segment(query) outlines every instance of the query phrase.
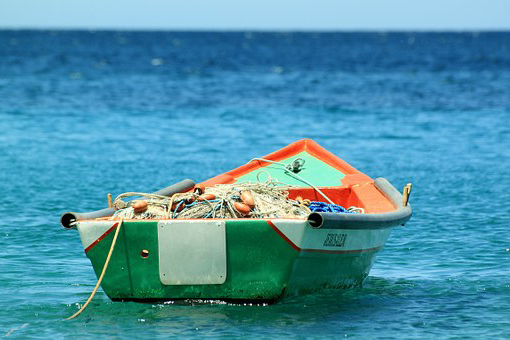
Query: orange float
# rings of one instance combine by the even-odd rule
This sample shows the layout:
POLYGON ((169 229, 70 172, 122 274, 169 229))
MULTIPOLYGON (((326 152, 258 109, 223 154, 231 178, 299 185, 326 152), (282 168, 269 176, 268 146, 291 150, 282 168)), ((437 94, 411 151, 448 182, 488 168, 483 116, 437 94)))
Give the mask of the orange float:
POLYGON ((146 211, 148 207, 148 203, 146 201, 140 200, 139 201, 135 201, 132 205, 132 209, 133 208, 135 213, 140 213, 146 211))
POLYGON ((197 201, 203 201, 207 200, 208 201, 216 199, 216 196, 213 194, 204 194, 200 196, 197 199, 197 201))
POLYGON ((255 207, 255 203, 254 198, 251 192, 249 191, 243 191, 240 196, 241 199, 243 203, 244 203, 251 209, 253 209, 255 207))
POLYGON ((235 202, 234 204, 234 208, 241 214, 244 216, 248 215, 249 214, 251 210, 249 206, 247 204, 240 202, 235 202))
POLYGON ((180 202, 174 202, 172 205, 171 211, 178 212, 182 211, 185 207, 186 205, 184 203, 180 203, 183 201, 178 201, 180 202))

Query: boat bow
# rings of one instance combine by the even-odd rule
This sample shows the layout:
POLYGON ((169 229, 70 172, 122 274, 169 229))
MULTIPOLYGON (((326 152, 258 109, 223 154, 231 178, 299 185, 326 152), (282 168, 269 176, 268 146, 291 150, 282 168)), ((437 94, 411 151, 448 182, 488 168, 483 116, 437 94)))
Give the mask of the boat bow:
POLYGON ((308 222, 312 228, 335 229, 370 229, 389 228, 400 225, 404 225, 412 216, 412 209, 409 203, 404 206, 402 194, 385 178, 378 178, 373 182, 377 189, 389 200, 395 205, 396 210, 384 213, 361 214, 343 213, 315 212, 311 213, 308 218, 308 222))

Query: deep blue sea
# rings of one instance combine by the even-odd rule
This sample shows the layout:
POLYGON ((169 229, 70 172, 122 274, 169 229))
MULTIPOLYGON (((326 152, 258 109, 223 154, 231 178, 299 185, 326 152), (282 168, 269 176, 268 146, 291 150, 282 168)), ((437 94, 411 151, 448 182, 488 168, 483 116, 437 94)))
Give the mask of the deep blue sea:
POLYGON ((370 33, 150 32, 0 31, 0 218, 0 335, 23 338, 149 338, 177 337, 319 338, 390 339, 399 338, 509 338, 510 326, 510 33, 370 33), (64 322, 86 299, 97 282, 76 231, 65 231, 58 222, 62 211, 92 211, 107 206, 107 192, 115 196, 126 191, 151 192, 187 177, 200 182, 307 136, 373 178, 386 176, 398 189, 410 181, 415 185, 411 198, 414 214, 407 226, 396 228, 362 287, 344 291, 330 291, 299 297, 270 306, 146 304, 111 302, 101 290, 80 318, 64 322))

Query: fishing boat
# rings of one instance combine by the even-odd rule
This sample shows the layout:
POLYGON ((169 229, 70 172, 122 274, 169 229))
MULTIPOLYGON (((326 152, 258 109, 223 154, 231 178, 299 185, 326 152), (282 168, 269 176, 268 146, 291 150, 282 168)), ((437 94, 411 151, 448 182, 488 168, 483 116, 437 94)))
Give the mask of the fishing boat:
POLYGON ((362 173, 310 139, 304 138, 264 157, 256 158, 237 168, 197 184, 187 180, 155 193, 160 196, 172 197, 179 193, 189 193, 228 184, 233 186, 270 180, 285 187, 288 200, 298 204, 304 201, 335 207, 342 206, 344 210, 310 210, 310 214, 289 218, 276 217, 260 218, 253 212, 229 218, 217 218, 210 214, 205 218, 175 218, 175 211, 163 218, 121 219, 115 216, 115 206, 91 213, 64 213, 60 220, 64 227, 78 230, 84 250, 101 282, 101 287, 110 299, 116 301, 163 301, 185 299, 220 300, 226 301, 239 300, 274 302, 290 296, 309 293, 328 288, 345 288, 361 284, 368 275, 378 252, 383 248, 393 227, 403 225, 410 219, 412 211, 408 201, 410 187, 405 187, 403 195, 384 178, 373 179, 362 173), (109 262, 107 271, 104 264, 107 257, 109 262))

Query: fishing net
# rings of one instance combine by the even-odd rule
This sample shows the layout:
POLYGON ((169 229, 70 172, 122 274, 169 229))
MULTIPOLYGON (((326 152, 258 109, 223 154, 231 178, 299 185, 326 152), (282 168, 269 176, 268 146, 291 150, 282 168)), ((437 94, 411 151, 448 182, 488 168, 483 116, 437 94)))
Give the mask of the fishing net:
POLYGON ((202 193, 199 189, 193 192, 176 194, 171 197, 132 192, 123 194, 117 197, 114 202, 115 213, 112 219, 189 219, 212 218, 307 218, 311 211, 307 206, 306 200, 294 200, 288 198, 290 186, 272 181, 257 183, 248 182, 232 184, 219 184, 215 186, 206 188, 202 193), (126 202, 121 199, 138 195, 143 200, 133 200, 126 202))

